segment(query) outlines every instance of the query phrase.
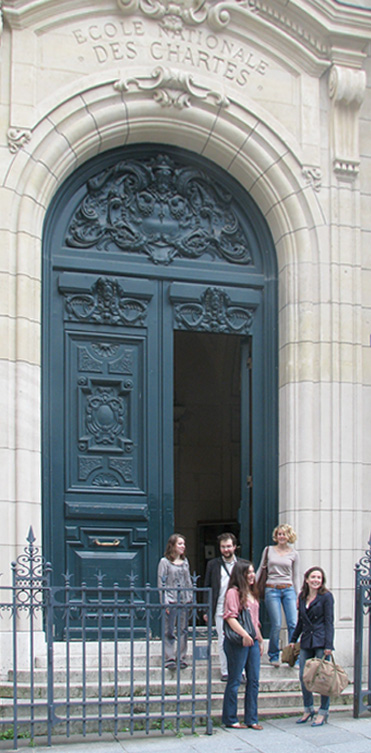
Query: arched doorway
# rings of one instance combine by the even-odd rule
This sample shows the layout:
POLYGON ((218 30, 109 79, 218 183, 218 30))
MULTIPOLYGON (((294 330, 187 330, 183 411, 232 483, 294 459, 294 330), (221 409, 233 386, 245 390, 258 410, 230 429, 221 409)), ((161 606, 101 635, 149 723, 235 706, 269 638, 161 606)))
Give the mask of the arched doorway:
POLYGON ((154 144, 127 147, 102 154, 83 165, 62 186, 48 211, 44 229, 43 306, 43 543, 45 555, 52 561, 56 579, 68 570, 76 580, 89 582, 98 570, 105 572, 109 584, 134 572, 142 583, 155 581, 156 565, 174 525, 186 532, 192 568, 202 571, 211 541, 220 528, 233 527, 239 531, 242 555, 257 558, 277 517, 277 275, 274 248, 266 222, 248 194, 224 171, 200 156, 177 148, 154 144))

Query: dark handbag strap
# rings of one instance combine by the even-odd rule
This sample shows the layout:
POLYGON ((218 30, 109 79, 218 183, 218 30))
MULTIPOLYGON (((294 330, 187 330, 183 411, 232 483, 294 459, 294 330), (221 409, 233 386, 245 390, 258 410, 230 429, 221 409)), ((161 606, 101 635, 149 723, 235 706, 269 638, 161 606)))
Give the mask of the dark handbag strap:
POLYGON ((230 577, 230 573, 231 574, 226 566, 226 565, 222 557, 220 558, 222 566, 226 572, 228 576, 229 577, 230 577))
POLYGON ((268 559, 269 547, 268 545, 265 549, 264 562, 263 560, 262 568, 264 568, 266 569, 268 565, 268 559))
POLYGON ((247 607, 243 607, 240 613, 241 617, 241 622, 244 628, 255 641, 256 638, 256 633, 255 628, 253 624, 251 615, 250 611, 247 607))

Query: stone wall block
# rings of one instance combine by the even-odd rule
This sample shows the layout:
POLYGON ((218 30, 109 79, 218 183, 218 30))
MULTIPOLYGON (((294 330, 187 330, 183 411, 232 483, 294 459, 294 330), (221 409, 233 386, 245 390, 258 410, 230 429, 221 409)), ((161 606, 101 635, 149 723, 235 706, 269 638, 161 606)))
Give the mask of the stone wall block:
POLYGON ((40 246, 41 240, 38 236, 34 237, 27 233, 23 232, 19 232, 17 235, 17 243, 16 254, 17 270, 18 274, 37 280, 41 282, 41 260, 37 250, 40 246))
MULTIPOLYGON (((362 225, 363 233, 371 233, 371 221, 370 202, 371 188, 368 194, 364 193, 360 198, 361 209, 362 217, 362 225)), ((366 236, 368 242, 368 236, 366 236)))
POLYGON ((36 229, 36 234, 40 233, 40 237, 43 220, 45 215, 46 207, 34 199, 24 194, 18 205, 18 226, 21 231, 30 235, 34 235, 36 229))
MULTIPOLYGON (((41 336, 40 321, 33 321, 27 318, 23 319, 19 317, 16 333, 16 354, 17 358, 27 363, 40 366, 41 362, 41 349, 40 344, 41 336)), ((40 311, 40 299, 36 299, 35 302, 34 307, 36 311, 40 311)))
POLYGON ((14 362, 0 358, 0 413, 1 417, 0 426, 0 448, 7 449, 15 448, 15 424, 14 413, 15 381, 14 382, 15 371, 14 362))
POLYGON ((0 273, 0 316, 14 317, 16 313, 15 308, 15 297, 16 279, 13 275, 6 273, 0 273))
MULTIPOLYGON (((12 503, 15 499, 15 485, 14 462, 14 451, 12 448, 0 447, 1 486, 0 499, 3 502, 12 503)), ((1 533, 0 535, 0 541, 1 539, 1 533)))
POLYGON ((40 370, 39 366, 24 362, 17 363, 16 387, 17 409, 17 447, 21 449, 33 452, 40 449, 40 370))
POLYGON ((16 323, 14 317, 10 317, 3 314, 0 318, 0 359, 10 360, 11 361, 15 360, 16 349, 15 342, 16 323))
POLYGON ((41 481, 41 454, 38 446, 34 451, 19 449, 17 452, 17 466, 19 470, 17 474, 17 499, 19 503, 31 503, 34 505, 40 505, 41 481))

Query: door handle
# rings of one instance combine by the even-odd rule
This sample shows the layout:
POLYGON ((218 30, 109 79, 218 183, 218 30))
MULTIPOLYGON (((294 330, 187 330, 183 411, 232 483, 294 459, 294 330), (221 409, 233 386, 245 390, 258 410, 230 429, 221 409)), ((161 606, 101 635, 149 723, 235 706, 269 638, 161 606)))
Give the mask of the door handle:
POLYGON ((112 546, 116 547, 120 545, 120 540, 116 538, 112 541, 101 541, 98 539, 96 539, 92 542, 97 546, 104 547, 108 547, 112 546))

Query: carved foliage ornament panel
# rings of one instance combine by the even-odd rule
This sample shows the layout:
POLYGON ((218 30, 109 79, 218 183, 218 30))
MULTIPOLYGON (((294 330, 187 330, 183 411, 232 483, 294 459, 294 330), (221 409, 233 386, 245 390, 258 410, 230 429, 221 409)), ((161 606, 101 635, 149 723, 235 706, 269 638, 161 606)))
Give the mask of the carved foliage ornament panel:
POLYGON ((143 326, 147 311, 147 303, 126 295, 123 289, 116 279, 100 277, 92 286, 90 292, 65 294, 65 309, 67 317, 70 321, 90 322, 99 324, 143 326))
POLYGON ((244 307, 233 304, 227 293, 222 289, 214 287, 208 287, 202 295, 199 302, 188 301, 174 306, 174 321, 176 329, 217 333, 223 333, 246 334, 250 333, 253 320, 254 311, 253 307, 244 307))
POLYGON ((85 195, 73 216, 66 233, 65 242, 70 248, 82 249, 94 247, 99 250, 118 250, 124 253, 146 255, 154 264, 170 264, 176 256, 185 259, 196 259, 206 254, 213 259, 221 259, 230 263, 247 265, 253 262, 247 238, 240 221, 236 202, 224 186, 199 169, 178 164, 167 155, 159 154, 141 161, 128 159, 106 169, 87 182, 85 195))

